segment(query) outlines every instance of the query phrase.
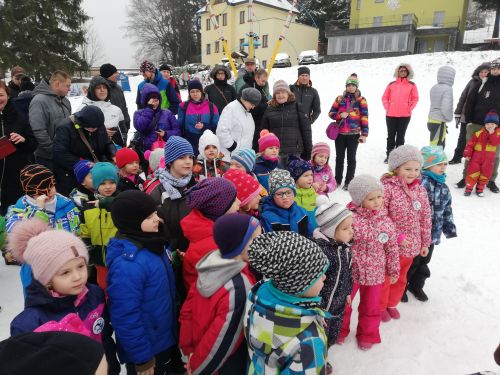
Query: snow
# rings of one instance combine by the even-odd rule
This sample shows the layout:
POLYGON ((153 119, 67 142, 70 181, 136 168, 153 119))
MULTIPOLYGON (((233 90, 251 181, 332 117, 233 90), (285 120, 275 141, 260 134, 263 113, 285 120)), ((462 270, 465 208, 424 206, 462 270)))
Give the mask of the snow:
MULTIPOLYGON (((406 374, 417 375, 468 374, 481 370, 498 370, 492 355, 500 340, 500 251, 498 229, 500 225, 500 195, 486 190, 484 198, 462 196, 463 192, 451 186, 460 179, 463 165, 448 166, 447 178, 453 197, 453 208, 459 238, 446 240, 436 247, 431 264, 432 276, 425 287, 430 299, 426 304, 416 301, 410 293, 409 303, 400 305, 401 320, 382 324, 380 329, 383 342, 366 353, 356 347, 355 336, 357 314, 353 313, 351 332, 344 345, 331 348, 328 354, 336 375, 369 374, 376 375, 406 374)), ((319 91, 322 101, 322 114, 313 126, 313 142, 326 141, 334 148, 333 144, 325 137, 325 129, 330 121, 327 114, 335 97, 343 92, 346 77, 355 71, 359 76, 361 93, 367 98, 370 112, 370 134, 366 143, 358 147, 356 174, 367 173, 380 177, 386 170, 384 163, 386 134, 385 113, 381 103, 381 97, 386 86, 393 78, 394 67, 402 60, 409 62, 415 71, 415 79, 420 95, 420 101, 413 113, 406 137, 406 142, 420 147, 428 144, 427 115, 429 107, 429 90, 436 80, 437 69, 443 65, 451 65, 457 70, 454 93, 456 103, 474 68, 484 61, 490 61, 500 55, 498 51, 424 54, 400 57, 349 61, 310 66, 313 85, 319 91)), ((8 337, 10 320, 22 310, 22 296, 17 267, 2 265, 0 270, 0 339, 8 337)), ((273 69, 270 78, 270 88, 279 78, 291 83, 297 79, 297 66, 291 68, 273 69)), ((458 130, 450 123, 446 151, 450 159, 458 137, 458 130)), ((132 92, 126 94, 130 116, 135 111, 135 89, 142 77, 131 78, 132 92)), ((347 192, 339 190, 330 196, 340 203, 347 203, 349 199, 347 192)), ((79 98, 71 98, 73 108, 77 107, 79 98)), ((359 297, 353 302, 356 309, 359 297)))

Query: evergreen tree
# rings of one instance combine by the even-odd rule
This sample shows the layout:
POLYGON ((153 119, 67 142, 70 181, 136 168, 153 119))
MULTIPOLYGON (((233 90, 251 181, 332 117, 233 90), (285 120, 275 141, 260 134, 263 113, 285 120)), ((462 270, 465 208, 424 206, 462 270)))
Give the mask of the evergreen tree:
POLYGON ((479 9, 483 11, 495 11, 495 21, 493 33, 492 37, 494 38, 498 38, 499 36, 500 11, 500 0, 477 0, 475 1, 479 9))
POLYGON ((81 8, 81 0, 4 0, 0 6, 1 21, 0 64, 4 69, 16 65, 21 65, 38 80, 43 77, 49 76, 54 70, 61 69, 71 73, 88 68, 78 52, 78 48, 84 41, 84 34, 82 26, 88 18, 81 8))

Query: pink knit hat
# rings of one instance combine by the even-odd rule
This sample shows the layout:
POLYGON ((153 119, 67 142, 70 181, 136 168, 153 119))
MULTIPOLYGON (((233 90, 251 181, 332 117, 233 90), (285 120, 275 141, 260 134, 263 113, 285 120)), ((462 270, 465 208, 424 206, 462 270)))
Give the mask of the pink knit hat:
POLYGON ((259 147, 259 152, 264 152, 266 148, 272 147, 275 146, 279 148, 280 148, 280 142, 278 138, 274 133, 270 133, 267 129, 265 129, 260 132, 260 137, 258 141, 259 147))
POLYGON ((232 182, 236 186, 237 192, 237 197, 240 201, 240 208, 251 202, 256 196, 260 194, 261 189, 259 184, 257 180, 247 173, 240 170, 230 169, 222 177, 232 182))
POLYGON ((88 264, 88 252, 86 247, 82 240, 69 232, 62 230, 55 230, 50 228, 46 223, 39 219, 30 219, 16 224, 11 232, 8 236, 8 248, 19 262, 31 265, 34 277, 42 284, 46 286, 62 266, 69 261, 75 258, 82 257, 88 264))
POLYGON ((319 142, 313 145, 311 156, 312 154, 312 160, 314 160, 315 155, 322 153, 327 154, 330 158, 331 150, 328 144, 324 142, 319 142))

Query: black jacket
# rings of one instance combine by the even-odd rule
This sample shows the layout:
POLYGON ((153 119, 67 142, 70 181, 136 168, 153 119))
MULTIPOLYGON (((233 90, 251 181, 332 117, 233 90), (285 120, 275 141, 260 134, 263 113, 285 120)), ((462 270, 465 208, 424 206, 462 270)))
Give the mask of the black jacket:
POLYGON ((500 76, 492 76, 490 75, 482 88, 480 92, 478 92, 479 88, 481 85, 481 81, 476 82, 471 88, 471 92, 469 97, 467 100, 465 110, 465 117, 466 123, 473 123, 481 125, 483 124, 487 113, 492 109, 494 109, 498 112, 500 112, 500 76))
POLYGON ((476 68, 473 73, 470 80, 465 87, 460 97, 454 112, 455 115, 462 115, 461 122, 465 122, 464 113, 466 107, 466 103, 472 91, 472 89, 479 81, 479 87, 482 82, 479 76, 479 74, 482 70, 487 69, 489 70, 489 63, 483 63, 476 68))
POLYGON ((261 99, 260 103, 256 106, 250 112, 254 120, 255 126, 254 137, 252 146, 254 150, 258 151, 258 140, 260 136, 262 118, 268 106, 268 99, 265 92, 265 86, 260 86, 255 83, 254 75, 250 74, 245 74, 244 78, 245 84, 241 88, 238 94, 240 95, 243 90, 247 88, 254 88, 258 90, 261 94, 261 99))
POLYGON ((108 80, 106 80, 110 88, 109 99, 111 103, 117 106, 121 109, 125 119, 124 122, 124 126, 128 132, 130 128, 130 118, 126 102, 122 88, 115 82, 108 80))
POLYGON ((316 89, 312 87, 312 83, 310 80, 308 85, 300 85, 298 81, 294 84, 289 86, 291 91, 294 93, 297 102, 299 106, 299 110, 304 113, 308 115, 312 125, 319 116, 321 112, 320 98, 318 93, 316 89))
POLYGON ((11 81, 7 85, 9 89, 9 96, 10 98, 14 98, 18 96, 20 91, 20 87, 13 83, 15 82, 11 81))
POLYGON ((311 160, 312 142, 311 124, 307 115, 299 111, 296 101, 289 101, 283 104, 278 104, 272 99, 264 114, 261 123, 262 129, 267 129, 278 137, 281 145, 280 150, 280 154, 288 155, 291 154, 298 154, 305 160, 311 160))
POLYGON ((226 81, 214 81, 214 83, 209 85, 205 87, 205 93, 208 97, 208 100, 214 104, 217 107, 219 115, 221 114, 225 106, 237 98, 236 91, 233 86, 229 85, 226 81))

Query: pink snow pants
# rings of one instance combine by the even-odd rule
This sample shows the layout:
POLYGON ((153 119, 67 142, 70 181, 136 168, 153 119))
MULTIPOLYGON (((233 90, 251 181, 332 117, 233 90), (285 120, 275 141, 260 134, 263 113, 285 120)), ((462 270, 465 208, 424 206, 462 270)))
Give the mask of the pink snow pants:
POLYGON ((399 277, 396 283, 391 285, 389 276, 385 276, 380 304, 380 309, 384 310, 388 307, 396 307, 399 303, 407 285, 407 273, 413 261, 414 257, 406 257, 400 256, 400 270, 399 277))

